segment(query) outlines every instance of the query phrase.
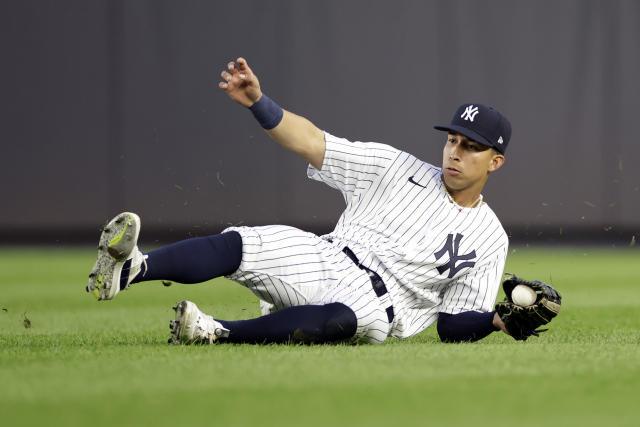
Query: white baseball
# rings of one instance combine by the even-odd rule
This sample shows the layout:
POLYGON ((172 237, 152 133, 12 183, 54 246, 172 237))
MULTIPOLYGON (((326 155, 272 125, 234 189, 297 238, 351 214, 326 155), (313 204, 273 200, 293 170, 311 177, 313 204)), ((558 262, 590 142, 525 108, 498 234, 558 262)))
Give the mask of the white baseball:
POLYGON ((531 288, 525 285, 517 285, 513 290, 511 294, 511 298, 514 304, 525 307, 532 305, 536 301, 537 297, 537 293, 531 288))

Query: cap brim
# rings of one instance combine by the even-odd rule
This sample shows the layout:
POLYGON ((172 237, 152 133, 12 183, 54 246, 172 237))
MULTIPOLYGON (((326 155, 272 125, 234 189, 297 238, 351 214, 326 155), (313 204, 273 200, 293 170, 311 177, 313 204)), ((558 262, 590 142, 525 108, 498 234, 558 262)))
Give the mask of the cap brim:
POLYGON ((483 145, 490 146, 488 147, 499 148, 481 135, 469 129, 460 126, 452 125, 448 126, 434 126, 434 129, 442 131, 453 131, 460 134, 465 136, 470 139, 483 145))

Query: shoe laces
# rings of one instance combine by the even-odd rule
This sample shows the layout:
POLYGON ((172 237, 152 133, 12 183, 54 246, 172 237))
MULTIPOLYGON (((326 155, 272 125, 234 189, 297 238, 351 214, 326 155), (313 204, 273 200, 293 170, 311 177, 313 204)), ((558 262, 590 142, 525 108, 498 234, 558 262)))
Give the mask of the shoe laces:
POLYGON ((217 338, 219 334, 216 332, 222 327, 218 322, 214 320, 212 316, 199 312, 198 316, 195 323, 196 330, 200 338, 204 340, 207 340, 209 344, 212 344, 217 338))
POLYGON ((144 271, 142 275, 144 277, 148 269, 147 263, 147 259, 149 255, 145 254, 144 254, 142 258, 142 263, 141 263, 144 267, 144 271))
POLYGON ((131 259, 131 265, 130 270, 136 271, 134 270, 137 269, 137 273, 129 278, 129 282, 135 278, 138 274, 142 273, 143 278, 148 269, 147 262, 148 255, 144 254, 136 247, 134 250, 133 255, 131 259), (141 266, 144 266, 144 270, 141 269, 141 266))

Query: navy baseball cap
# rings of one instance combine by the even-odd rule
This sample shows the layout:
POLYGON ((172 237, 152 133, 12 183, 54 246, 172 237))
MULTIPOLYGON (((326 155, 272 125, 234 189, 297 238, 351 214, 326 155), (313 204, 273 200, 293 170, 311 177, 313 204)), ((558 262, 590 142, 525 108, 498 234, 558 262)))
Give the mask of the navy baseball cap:
POLYGON ((481 104, 473 103, 468 103, 460 106, 457 110, 448 126, 434 126, 435 129, 443 131, 453 131, 481 144, 492 147, 502 154, 506 153, 505 152, 511 136, 511 125, 507 118, 493 108, 481 104))

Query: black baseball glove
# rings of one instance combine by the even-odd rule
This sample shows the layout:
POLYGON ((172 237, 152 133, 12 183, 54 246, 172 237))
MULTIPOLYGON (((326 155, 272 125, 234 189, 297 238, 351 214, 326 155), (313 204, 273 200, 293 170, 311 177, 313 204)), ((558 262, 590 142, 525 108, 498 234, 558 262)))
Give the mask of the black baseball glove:
POLYGON ((549 330, 547 329, 538 329, 539 327, 547 324, 558 314, 561 304, 561 296, 552 286, 540 281, 528 281, 521 279, 514 275, 503 281, 503 286, 506 296, 505 300, 496 304, 495 310, 505 324, 507 330, 512 337, 517 340, 525 340, 532 335, 539 336, 539 333, 549 330), (513 289, 518 285, 524 285, 533 289, 536 293, 537 297, 534 303, 528 306, 521 306, 514 304, 511 296, 513 289))

